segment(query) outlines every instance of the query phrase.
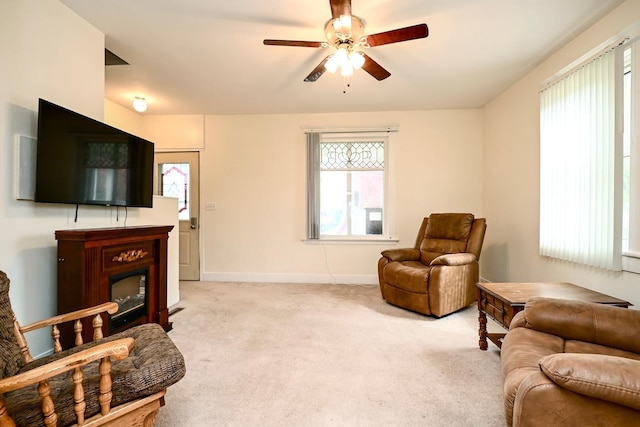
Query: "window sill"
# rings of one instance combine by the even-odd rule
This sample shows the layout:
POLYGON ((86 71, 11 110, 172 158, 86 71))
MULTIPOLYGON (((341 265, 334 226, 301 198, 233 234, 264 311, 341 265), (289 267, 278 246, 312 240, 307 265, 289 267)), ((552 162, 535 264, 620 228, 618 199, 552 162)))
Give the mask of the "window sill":
POLYGON ((625 253, 622 258, 622 270, 627 272, 636 273, 640 274, 640 254, 625 253))
POLYGON ((317 239, 303 239, 302 241, 307 244, 364 244, 397 243, 400 239, 393 237, 386 237, 382 236, 380 237, 325 237, 317 239))

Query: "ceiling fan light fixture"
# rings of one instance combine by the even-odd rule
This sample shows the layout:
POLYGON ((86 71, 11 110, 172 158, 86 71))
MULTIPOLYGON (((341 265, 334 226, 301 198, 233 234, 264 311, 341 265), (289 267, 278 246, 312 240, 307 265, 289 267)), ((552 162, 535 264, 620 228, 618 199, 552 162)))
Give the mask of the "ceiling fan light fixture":
POLYGON ((324 23, 325 42, 310 41, 266 39, 262 42, 266 45, 291 46, 319 48, 331 47, 336 49, 334 54, 329 54, 311 72, 303 81, 308 82, 315 82, 326 70, 335 73, 340 67, 345 83, 345 88, 349 86, 347 77, 353 74, 354 70, 362 69, 378 81, 382 81, 392 75, 388 71, 360 49, 425 38, 429 35, 428 25, 424 23, 373 34, 365 35, 365 21, 357 16, 351 14, 351 0, 330 0, 331 12, 331 18, 324 23))
POLYGON ((336 60, 335 55, 331 55, 324 65, 326 70, 330 72, 330 73, 334 73, 336 72, 339 65, 338 61, 336 60))
POLYGON ((341 65, 341 75, 344 77, 348 77, 354 74, 354 68, 351 64, 351 63, 347 61, 341 65))
POLYGON ((342 39, 346 39, 350 37, 352 32, 352 19, 351 15, 341 15, 340 17, 333 20, 332 23, 333 28, 337 36, 342 39))
POLYGON ((354 43, 364 36, 364 31, 365 23, 363 19, 354 15, 348 16, 345 15, 338 18, 328 20, 325 24, 325 36, 328 46, 334 46, 342 42, 347 42, 354 43))
POLYGON ((365 59, 364 55, 360 52, 356 51, 352 51, 349 55, 349 61, 353 69, 357 70, 361 68, 364 65, 365 59))
POLYGON ((136 111, 141 113, 147 110, 147 105, 146 101, 144 97, 135 96, 133 103, 133 107, 136 111))
POLYGON ((334 56, 339 65, 341 65, 346 62, 348 62, 348 55, 347 46, 344 44, 340 45, 339 45, 334 56))

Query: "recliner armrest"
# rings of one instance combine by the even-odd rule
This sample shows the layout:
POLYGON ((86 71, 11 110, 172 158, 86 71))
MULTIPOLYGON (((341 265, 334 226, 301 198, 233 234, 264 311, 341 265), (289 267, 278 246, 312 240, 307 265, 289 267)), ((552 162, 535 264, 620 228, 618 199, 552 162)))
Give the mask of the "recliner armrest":
POLYGON ((391 261, 395 261, 399 262, 404 261, 418 261, 420 258, 420 250, 413 248, 402 248, 398 249, 390 249, 382 251, 381 255, 391 261))
POLYGON ((447 254, 439 256, 432 260, 429 266, 442 265, 453 266, 464 265, 469 264, 476 261, 476 255, 469 253, 458 253, 454 254, 447 254))
POLYGON ((558 353, 540 358, 539 365, 543 372, 556 384, 573 392, 640 410, 640 361, 621 357, 597 354, 558 353))

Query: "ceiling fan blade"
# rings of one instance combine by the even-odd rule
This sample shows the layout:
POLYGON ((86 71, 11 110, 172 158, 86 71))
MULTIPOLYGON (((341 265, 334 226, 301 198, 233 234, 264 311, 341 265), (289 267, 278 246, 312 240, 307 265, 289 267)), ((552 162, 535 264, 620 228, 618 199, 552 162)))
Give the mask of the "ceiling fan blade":
POLYGON ((429 33, 427 25, 425 23, 416 25, 384 32, 366 36, 368 45, 372 47, 387 44, 405 41, 427 37, 429 33))
POLYGON ((326 70, 325 65, 330 56, 327 56, 319 65, 315 67, 313 71, 303 80, 306 82, 314 82, 323 75, 326 70))
POLYGON ((391 75, 388 71, 364 53, 361 53, 365 56, 365 61, 362 67, 362 69, 378 80, 380 81, 385 79, 391 75))
POLYGON ((330 3, 332 15, 332 19, 336 19, 342 16, 351 16, 351 0, 330 0, 330 3))
POLYGON ((285 46, 305 47, 309 47, 316 48, 326 47, 326 42, 306 41, 282 40, 268 39, 263 40, 264 45, 285 46))

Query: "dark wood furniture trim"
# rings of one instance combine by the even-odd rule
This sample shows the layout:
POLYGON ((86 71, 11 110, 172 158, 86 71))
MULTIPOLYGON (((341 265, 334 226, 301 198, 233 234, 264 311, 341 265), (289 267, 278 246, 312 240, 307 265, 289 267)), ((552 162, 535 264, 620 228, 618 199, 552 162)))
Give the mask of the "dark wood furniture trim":
POLYGON ((594 303, 607 304, 627 308, 633 304, 626 301, 566 282, 540 282, 536 283, 480 283, 476 285, 478 290, 479 330, 479 348, 486 351, 488 347, 487 338, 500 348, 504 337, 507 333, 487 333, 487 317, 491 318, 503 327, 508 330, 511 322, 516 314, 524 309, 526 302, 530 299, 537 296, 553 298, 579 300, 594 303))
MULTIPOLYGON (((54 235, 58 243, 58 263, 57 312, 61 314, 109 302, 109 278, 114 275, 148 267, 147 300, 147 314, 116 329, 106 327, 105 336, 115 333, 135 325, 145 323, 159 323, 167 332, 172 327, 169 321, 167 302, 167 264, 168 234, 174 226, 135 226, 133 227, 62 230, 57 230, 54 235)), ((83 337, 86 342, 91 340, 91 328, 88 324, 83 326, 83 337)), ((63 342, 63 348, 70 348, 73 342, 63 342)), ((73 337, 73 333, 66 332, 61 337, 73 337)), ((109 318, 103 315, 105 325, 109 325, 109 318)))

